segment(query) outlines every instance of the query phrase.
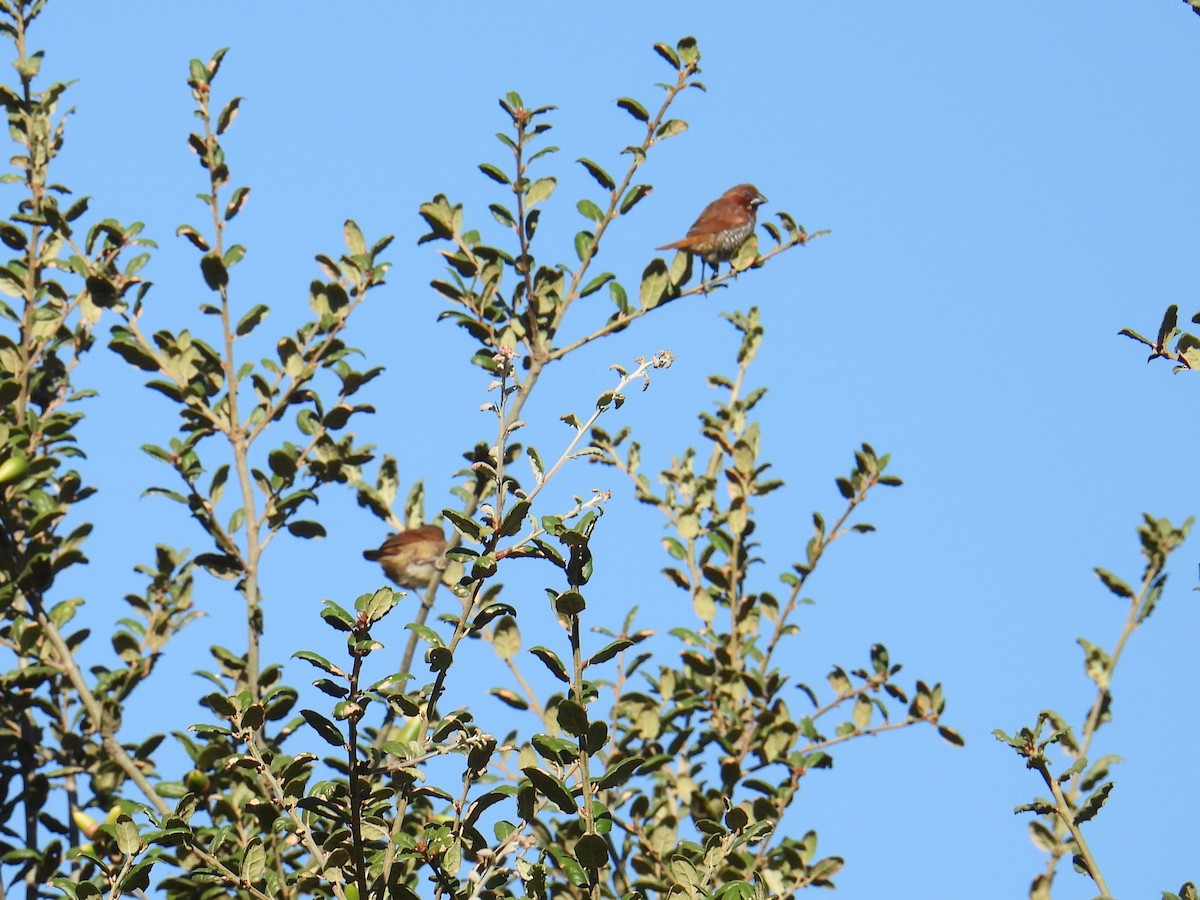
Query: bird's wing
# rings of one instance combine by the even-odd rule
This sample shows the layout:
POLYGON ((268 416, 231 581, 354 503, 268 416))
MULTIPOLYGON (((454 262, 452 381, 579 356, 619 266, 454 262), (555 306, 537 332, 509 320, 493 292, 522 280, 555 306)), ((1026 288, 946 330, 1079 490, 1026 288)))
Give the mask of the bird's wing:
POLYGON ((748 223, 750 214, 738 204, 723 197, 707 205, 700 215, 687 232, 688 236, 699 234, 712 234, 730 228, 734 228, 748 223))

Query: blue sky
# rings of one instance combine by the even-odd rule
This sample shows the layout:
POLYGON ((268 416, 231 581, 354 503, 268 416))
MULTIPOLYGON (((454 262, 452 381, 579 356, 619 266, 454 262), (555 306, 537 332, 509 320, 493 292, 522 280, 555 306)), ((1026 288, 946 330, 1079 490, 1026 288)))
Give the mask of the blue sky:
MULTIPOLYGON (((576 200, 596 193, 573 159, 586 155, 614 168, 637 125, 611 101, 624 94, 655 104, 668 71, 650 45, 695 34, 709 91, 686 94, 677 110, 691 130, 659 148, 642 174, 656 190, 612 235, 603 264, 632 288, 656 246, 680 236, 704 204, 735 182, 750 181, 810 229, 833 232, 706 298, 677 303, 563 365, 527 411, 528 437, 546 456, 569 438, 557 416, 585 409, 610 382, 607 366, 669 347, 679 360, 608 422, 636 428, 650 472, 697 439, 694 414, 712 401, 705 375, 733 372, 734 335, 718 312, 758 305, 768 333, 751 381, 771 388, 761 408, 765 455, 788 486, 759 505, 763 587, 802 553, 811 510, 837 511, 834 484, 862 440, 891 455, 905 487, 880 495, 865 514, 880 532, 837 545, 813 585, 794 650, 796 679, 822 684, 830 664, 862 665, 871 642, 884 642, 909 677, 943 682, 962 750, 919 728, 842 749, 833 772, 812 775, 787 823, 849 861, 837 880, 842 896, 1020 897, 1043 862, 1011 808, 1040 792, 1035 776, 989 732, 1028 724, 1047 706, 1079 722, 1091 698, 1075 638, 1111 647, 1125 612, 1090 573, 1098 564, 1136 581, 1142 568, 1134 530, 1144 510, 1179 521, 1198 511, 1189 447, 1197 446, 1194 380, 1154 364, 1117 330, 1154 331, 1167 304, 1195 313, 1200 197, 1194 162, 1200 138, 1196 85, 1200 21, 1180 2, 1061 4, 780 4, 739 10, 727 4, 459 5, 356 4, 350 14, 308 4, 122 4, 120 17, 78 0, 53 0, 33 36, 51 79, 79 78, 59 180, 94 198, 93 211, 142 222, 163 247, 152 264, 151 324, 199 328, 194 307, 208 295, 176 226, 204 219, 201 172, 184 141, 192 120, 186 62, 229 45, 216 94, 247 97, 226 145, 235 182, 254 189, 232 237, 250 248, 233 281, 236 303, 272 305, 264 334, 293 328, 304 314, 313 253, 339 250, 343 218, 356 218, 369 238, 394 232, 390 283, 364 311, 349 339, 389 371, 364 394, 381 414, 359 422, 358 435, 399 457, 404 485, 425 478, 431 516, 443 505, 462 450, 494 428, 478 411, 485 384, 427 282, 443 274, 415 210, 444 191, 484 230, 497 187, 474 167, 506 159, 492 135, 506 126, 495 98, 515 89, 531 104, 554 104, 557 192, 542 213, 542 254, 570 261, 576 200)), ((1095 751, 1123 755, 1112 799, 1087 833, 1116 897, 1146 896, 1197 876, 1195 721, 1196 550, 1179 551, 1163 603, 1129 648, 1115 683, 1114 721, 1102 731, 1095 751)), ((200 549, 200 533, 163 500, 138 496, 150 480, 169 481, 137 447, 168 440, 174 414, 121 360, 99 350, 81 373, 103 390, 80 433, 100 495, 89 503, 91 565, 62 588, 87 596, 98 624, 112 621, 156 539, 200 549)), ((315 613, 326 596, 345 603, 380 584, 377 571, 358 556, 387 532, 346 494, 321 502, 329 539, 277 544, 266 574, 267 654, 281 659, 300 647, 336 651, 315 613)), ((570 469, 557 499, 605 486, 617 492, 598 534, 597 619, 616 628, 629 604, 663 632, 691 610, 661 577, 660 523, 609 470, 570 469)), ((238 647, 240 604, 221 583, 202 578, 197 601, 208 612, 163 664, 170 688, 129 715, 129 728, 181 728, 204 717, 190 704, 209 643, 238 647)), ((1090 883, 1062 867, 1055 898, 1091 898, 1090 883)), ((289 664, 290 681, 308 680, 302 663, 289 664)))

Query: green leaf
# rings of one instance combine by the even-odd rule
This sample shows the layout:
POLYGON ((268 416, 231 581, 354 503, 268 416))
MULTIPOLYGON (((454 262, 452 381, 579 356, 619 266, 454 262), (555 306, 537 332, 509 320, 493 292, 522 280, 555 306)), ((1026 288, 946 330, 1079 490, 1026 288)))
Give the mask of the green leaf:
POLYGON ((852 717, 855 726, 860 730, 866 729, 870 724, 873 708, 871 701, 865 696, 860 695, 856 700, 854 705, 852 717))
POLYGON ((479 170, 493 180, 502 185, 510 185, 510 180, 506 174, 498 167, 491 164, 485 163, 478 166, 479 170))
POLYGON ((522 772, 528 777, 538 793, 545 797, 565 813, 577 815, 579 811, 570 792, 562 781, 549 773, 536 767, 522 767, 522 772))
POLYGON ((693 65, 699 61, 700 57, 697 40, 691 36, 685 36, 677 42, 676 49, 677 49, 679 58, 683 64, 693 65))
POLYGON ((217 291, 226 286, 228 282, 228 274, 225 266, 222 261, 215 253, 208 252, 201 259, 201 266, 203 277, 210 290, 217 291))
POLYGON ((575 250, 578 258, 582 263, 590 257, 596 236, 592 232, 586 231, 580 231, 575 236, 574 242, 575 250))
POLYGON ((509 615, 503 617, 496 625, 493 631, 492 640, 493 649, 501 660, 511 660, 521 649, 521 637, 518 625, 514 617, 509 615))
POLYGON ((355 617, 331 600, 326 600, 322 602, 324 606, 320 613, 321 617, 335 630, 348 633, 354 629, 356 621, 355 617))
POLYGON ((579 297, 585 297, 597 291, 615 278, 615 274, 606 272, 597 276, 587 283, 580 291, 579 297))
POLYGON ((516 612, 515 608, 506 603, 493 603, 486 606, 476 614, 473 620, 473 627, 476 629, 482 628, 497 618, 507 615, 510 616, 515 616, 516 612))
POLYGON ((239 577, 244 573, 240 561, 233 555, 213 553, 198 554, 194 561, 211 574, 224 580, 231 580, 239 577))
POLYGON ((141 253, 130 259, 126 266, 124 273, 126 277, 132 277, 149 263, 151 256, 149 253, 141 253))
POLYGON ((209 251, 210 247, 206 239, 194 227, 187 225, 180 225, 176 231, 176 235, 185 237, 196 247, 203 252, 209 251))
POLYGON ((648 310, 657 307, 661 302, 669 283, 669 275, 665 264, 662 259, 655 259, 644 269, 639 294, 639 302, 642 309, 648 310))
POLYGON ((1100 785, 1084 799, 1074 817, 1074 821, 1077 825, 1090 820, 1097 814, 1105 803, 1114 786, 1114 782, 1109 781, 1100 785))
POLYGON ((635 642, 626 638, 621 638, 611 642, 595 654, 588 660, 587 665, 597 664, 607 662, 624 650, 634 646, 635 642))
POLYGON ((544 758, 559 765, 570 765, 576 757, 578 750, 578 743, 567 738, 548 735, 543 733, 534 735, 531 739, 531 743, 536 752, 544 758))
POLYGON ((144 371, 158 371, 159 367, 157 359, 151 352, 139 344, 136 339, 123 329, 119 327, 114 327, 112 332, 114 336, 109 345, 110 349, 120 356, 128 363, 144 371))
POLYGON ((318 522, 307 520, 297 520, 288 523, 288 531, 294 536, 307 539, 318 538, 324 538, 327 534, 326 529, 318 522))
POLYGON ((240 319, 236 327, 236 333, 240 336, 244 336, 252 332, 255 327, 269 314, 270 308, 263 304, 259 304, 255 306, 240 319))
POLYGON ((575 854, 580 864, 589 869, 599 869, 607 866, 609 859, 607 845, 604 838, 597 834, 585 834, 578 839, 575 846, 575 854))
POLYGON ((652 193, 653 189, 650 185, 639 184, 630 188, 623 198, 619 207, 619 211, 621 215, 626 214, 632 210, 634 206, 647 196, 652 193))
POLYGON ((11 249, 20 252, 25 248, 28 240, 24 232, 7 223, 0 222, 0 241, 2 241, 11 249))
POLYGON ((939 725, 937 729, 940 736, 949 743, 955 746, 964 746, 966 741, 953 729, 947 726, 939 725))
POLYGON ((229 47, 219 49, 214 53, 209 62, 205 67, 207 74, 207 81, 211 83, 216 76, 224 57, 228 53, 229 47))
POLYGON ((1145 345, 1153 348, 1153 342, 1131 329, 1123 328, 1118 333, 1119 336, 1126 336, 1145 345))
POLYGON ((650 116, 643 106, 634 99, 627 97, 623 97, 616 100, 618 107, 626 111, 637 120, 644 123, 649 121, 650 116))
POLYGON ((682 67, 680 60, 674 49, 664 43, 655 43, 652 48, 665 60, 677 70, 682 67))
POLYGON ((126 856, 134 856, 141 850, 141 841, 136 824, 131 817, 125 814, 120 814, 117 818, 114 828, 118 849, 126 856))
POLYGON ((226 221, 232 220, 242 209, 250 193, 251 188, 243 186, 234 190, 230 200, 226 207, 224 217, 226 221))
POLYGON ((448 671, 453 662, 453 654, 447 647, 433 647, 426 653, 426 659, 432 672, 439 673, 448 671))
POLYGON ((486 554, 474 558, 471 563, 471 578, 476 579, 482 579, 492 576, 497 571, 497 561, 494 554, 486 554))
MULTIPOLYGON (((236 117, 241 101, 245 98, 239 97, 234 97, 227 103, 221 111, 218 117, 217 122, 216 134, 221 135, 228 129, 236 117)), ((227 219, 232 217, 227 216, 227 219)))
POLYGON ((1170 305, 1165 313, 1159 331, 1156 345, 1156 349, 1161 351, 1178 332, 1177 326, 1178 318, 1178 305, 1170 305))
POLYGON ((577 209, 583 216, 594 222, 598 223, 602 221, 604 217, 604 213, 593 201, 584 198, 577 203, 577 209))
POLYGON ((262 727, 265 717, 263 705, 256 703, 247 708, 240 721, 241 728, 245 730, 258 731, 262 727))
POLYGON ((1083 771, 1087 765, 1087 761, 1086 757, 1080 756, 1065 770, 1057 776, 1057 780, 1060 784, 1066 782, 1074 775, 1083 771))
POLYGON ((586 709, 574 700, 565 699, 557 706, 557 716, 560 727, 569 734, 577 737, 586 733, 589 724, 586 709))
POLYGON ((1097 566, 1094 570, 1096 574, 1110 591, 1119 597, 1130 598, 1134 597, 1134 592, 1130 586, 1117 576, 1097 566))
POLYGON ((610 297, 613 303, 617 308, 620 314, 628 314, 630 310, 628 302, 628 298, 625 289, 618 283, 614 281, 609 284, 610 297))
POLYGON ((586 158, 581 158, 576 161, 582 164, 592 177, 603 187, 610 192, 615 190, 617 184, 608 173, 597 164, 586 158))
POLYGON ((240 880, 246 884, 251 884, 261 879, 266 872, 266 857, 262 839, 254 836, 249 842, 243 855, 239 873, 240 880))
POLYGON ((557 179, 552 177, 548 177, 538 179, 532 183, 526 192, 526 198, 527 208, 530 208, 539 202, 549 197, 555 188, 557 183, 557 179))
POLYGON ((62 217, 68 222, 73 222, 81 216, 87 211, 89 204, 90 197, 83 196, 78 199, 70 205, 66 211, 62 213, 62 217))
POLYGON ((413 622, 405 626, 409 630, 418 635, 419 638, 432 647, 437 648, 443 647, 444 643, 439 633, 428 626, 413 622))
POLYGON ((373 593, 365 603, 356 604, 369 625, 377 622, 384 618, 399 602, 401 595, 394 592, 388 587, 383 587, 373 593))
POLYGON ((497 222, 507 227, 515 228, 517 223, 514 215, 506 208, 500 204, 492 203, 488 208, 497 222))
POLYGON ((853 689, 850 680, 843 669, 839 666, 835 666, 827 677, 830 686, 839 697, 849 696, 853 689))
POLYGON ((630 779, 642 764, 643 760, 637 757, 628 757, 612 765, 596 783, 599 788, 607 790, 618 787, 630 779))
POLYGON ((330 674, 343 679, 347 677, 345 672, 322 656, 310 651, 299 651, 293 654, 293 658, 302 659, 330 674))
POLYGON ((509 706, 520 711, 526 711, 529 707, 528 703, 522 698, 514 692, 508 689, 496 688, 492 688, 488 692, 509 706))
POLYGON ((302 709, 300 714, 304 719, 318 734, 322 738, 332 746, 341 748, 345 747, 345 740, 335 724, 324 716, 312 710, 302 709))
POLYGON ((520 532, 531 505, 529 501, 523 500, 516 503, 505 515, 498 533, 503 537, 514 536, 520 532))
POLYGON ((352 219, 347 219, 344 224, 344 240, 351 254, 355 256, 364 255, 367 253, 365 241, 362 233, 358 225, 352 219))
POLYGON ((144 896, 150 885, 150 874, 154 865, 158 860, 151 858, 144 858, 130 867, 125 877, 119 882, 118 887, 122 894, 144 896))
POLYGON ((480 544, 483 537, 483 527, 477 522, 453 510, 444 509, 443 514, 463 537, 480 544))
POLYGON ((570 679, 563 663, 553 651, 541 646, 535 647, 529 651, 544 664, 554 677, 565 683, 569 683, 570 679))
POLYGON ((677 119, 671 119, 662 123, 655 132, 655 136, 656 140, 663 140, 680 134, 684 132, 688 129, 688 125, 685 121, 677 119))
POLYGON ((870 656, 873 670, 877 674, 885 675, 889 673, 890 663, 890 658, 886 648, 883 644, 876 643, 871 646, 870 651, 870 656))
MULTIPOLYGON (((578 615, 586 609, 586 603, 584 597, 577 591, 570 590, 559 594, 555 601, 555 609, 558 614, 564 616, 578 615)), ((576 555, 572 553, 572 560, 568 564, 568 575, 570 576, 571 569, 576 555)), ((583 583, 587 580, 581 576, 578 583, 583 583)), ((590 560, 585 566, 590 568, 590 560)), ((586 567, 578 567, 581 572, 586 567)))
POLYGON ((844 860, 839 857, 829 857, 814 863, 809 871, 810 883, 816 886, 832 886, 828 880, 844 866, 844 860))

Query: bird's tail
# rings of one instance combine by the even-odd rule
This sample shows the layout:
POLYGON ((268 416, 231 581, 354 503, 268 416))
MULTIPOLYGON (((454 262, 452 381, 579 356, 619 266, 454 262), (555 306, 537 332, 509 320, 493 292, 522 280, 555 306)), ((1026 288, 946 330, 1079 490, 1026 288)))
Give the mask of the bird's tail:
POLYGON ((679 250, 686 251, 691 249, 704 240, 703 236, 690 236, 660 247, 654 248, 659 251, 670 250, 679 250))

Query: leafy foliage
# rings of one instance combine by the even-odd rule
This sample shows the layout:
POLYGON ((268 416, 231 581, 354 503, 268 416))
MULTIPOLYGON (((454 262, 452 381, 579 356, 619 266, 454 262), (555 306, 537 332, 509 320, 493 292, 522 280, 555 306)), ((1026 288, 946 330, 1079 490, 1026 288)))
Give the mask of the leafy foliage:
POLYGON ((85 229, 89 204, 49 178, 64 138, 60 83, 34 92, 43 56, 26 52, 28 28, 45 4, 0 1, 0 29, 14 44, 19 85, 2 89, 23 197, 0 229, 12 257, 1 269, 0 397, 0 590, 9 663, 0 732, 7 871, 33 898, 47 882, 68 897, 135 894, 154 886, 173 897, 665 896, 788 897, 809 886, 832 886, 843 857, 817 854, 817 832, 780 827, 806 775, 830 767, 839 744, 927 723, 955 745, 940 684, 898 682, 901 667, 876 643, 862 666, 835 666, 818 692, 781 665, 810 579, 835 540, 871 530, 858 511, 877 488, 899 485, 886 457, 864 443, 838 487, 846 503, 831 523, 814 513, 812 535, 772 591, 759 588, 755 502, 783 485, 769 477, 753 412, 765 389, 746 387, 764 333, 756 310, 727 314, 739 338, 736 377, 712 376, 724 400, 699 420, 704 451, 686 447, 653 486, 631 433, 601 426, 674 360, 666 351, 612 367, 612 386, 562 418, 570 437, 554 453, 517 442, 524 405, 555 362, 682 298, 721 286, 811 239, 787 212, 763 226, 770 250, 749 239, 725 276, 694 286, 687 255, 648 263, 637 281, 598 268, 608 232, 652 195, 641 174, 656 146, 688 130, 670 111, 681 92, 702 87, 695 39, 653 47, 673 72, 657 104, 621 97, 635 134, 621 161, 577 158, 598 189, 572 207, 583 219, 569 264, 539 259, 538 235, 559 182, 549 167, 552 106, 529 107, 515 92, 502 97, 504 161, 478 167, 499 193, 488 213, 507 230, 501 246, 486 245, 460 205, 439 193, 419 209, 447 271, 433 282, 450 320, 474 340, 471 362, 486 373, 495 433, 469 447, 443 516, 456 532, 442 584, 432 584, 414 614, 402 659, 388 659, 375 633, 396 612, 399 596, 386 586, 347 605, 327 600, 320 616, 346 647, 337 659, 297 647, 325 705, 307 703, 259 649, 267 625, 259 579, 265 552, 277 537, 320 538, 316 501, 337 484, 352 488, 364 509, 399 528, 424 519, 424 487, 417 482, 397 514, 397 461, 357 442, 350 423, 374 410, 355 396, 382 370, 356 367, 347 333, 356 312, 388 275, 388 236, 372 241, 347 220, 342 251, 317 256, 306 323, 276 338, 274 356, 246 358, 270 311, 238 298, 238 267, 247 250, 231 237, 252 190, 236 184, 222 141, 236 121, 242 98, 218 102, 215 87, 225 51, 190 63, 187 80, 199 125, 187 139, 203 171, 204 227, 182 224, 175 233, 193 247, 206 296, 198 326, 145 327, 155 296, 141 274, 154 247, 140 227, 101 218, 85 229), (84 671, 78 659, 91 634, 70 627, 83 598, 60 598, 56 576, 81 562, 89 526, 67 524, 91 491, 67 465, 82 452, 73 434, 81 416, 80 365, 106 317, 111 348, 179 411, 175 433, 144 451, 169 471, 168 483, 149 487, 201 526, 207 542, 197 553, 158 545, 111 636, 115 662, 84 671), (696 620, 674 629, 675 656, 654 657, 633 609, 599 649, 585 653, 583 635, 596 599, 592 542, 611 492, 578 490, 566 509, 552 508, 546 486, 586 471, 627 477, 636 496, 666 518, 667 581, 686 596, 696 620), (245 648, 213 647, 197 725, 171 737, 189 760, 184 772, 159 772, 166 735, 132 736, 122 726, 122 705, 153 676, 173 637, 193 621, 196 570, 227 581, 244 603, 245 648), (557 640, 524 650, 521 620, 535 614, 506 602, 503 579, 516 558, 539 561, 557 640), (485 718, 466 704, 475 681, 471 660, 488 645, 511 675, 485 718), (605 292, 609 310, 577 301, 605 292))
MULTIPOLYGON (((1036 818, 1028 825, 1034 845, 1047 854, 1046 867, 1031 881, 1030 900, 1048 900, 1060 859, 1069 856, 1076 871, 1090 878, 1103 897, 1110 896, 1107 883, 1080 826, 1094 819, 1104 806, 1115 784, 1108 775, 1121 758, 1111 753, 1089 761, 1090 747, 1100 728, 1112 719, 1114 674, 1128 640, 1147 621, 1162 596, 1167 579, 1166 566, 1169 557, 1183 544, 1194 520, 1190 517, 1180 526, 1146 514, 1137 532, 1145 563, 1141 581, 1136 588, 1108 570, 1097 567, 1094 572, 1109 592, 1128 605, 1126 620, 1111 651, 1081 637, 1077 640, 1084 653, 1084 671, 1097 690, 1076 734, 1068 719, 1052 709, 1042 710, 1032 727, 1021 727, 1014 736, 997 729, 993 735, 1024 759, 1028 768, 1038 771, 1051 794, 1016 807, 1016 813, 1032 812, 1036 818), (1055 775, 1047 751, 1056 743, 1070 762, 1066 769, 1055 775)), ((1174 373, 1200 368, 1200 338, 1178 329, 1178 306, 1172 304, 1165 312, 1154 340, 1126 327, 1118 333, 1151 349, 1147 362, 1162 359, 1174 362, 1174 373)), ((1188 881, 1177 894, 1163 892, 1164 897, 1196 896, 1196 887, 1188 881)), ((1191 321, 1200 323, 1200 312, 1191 321)))

